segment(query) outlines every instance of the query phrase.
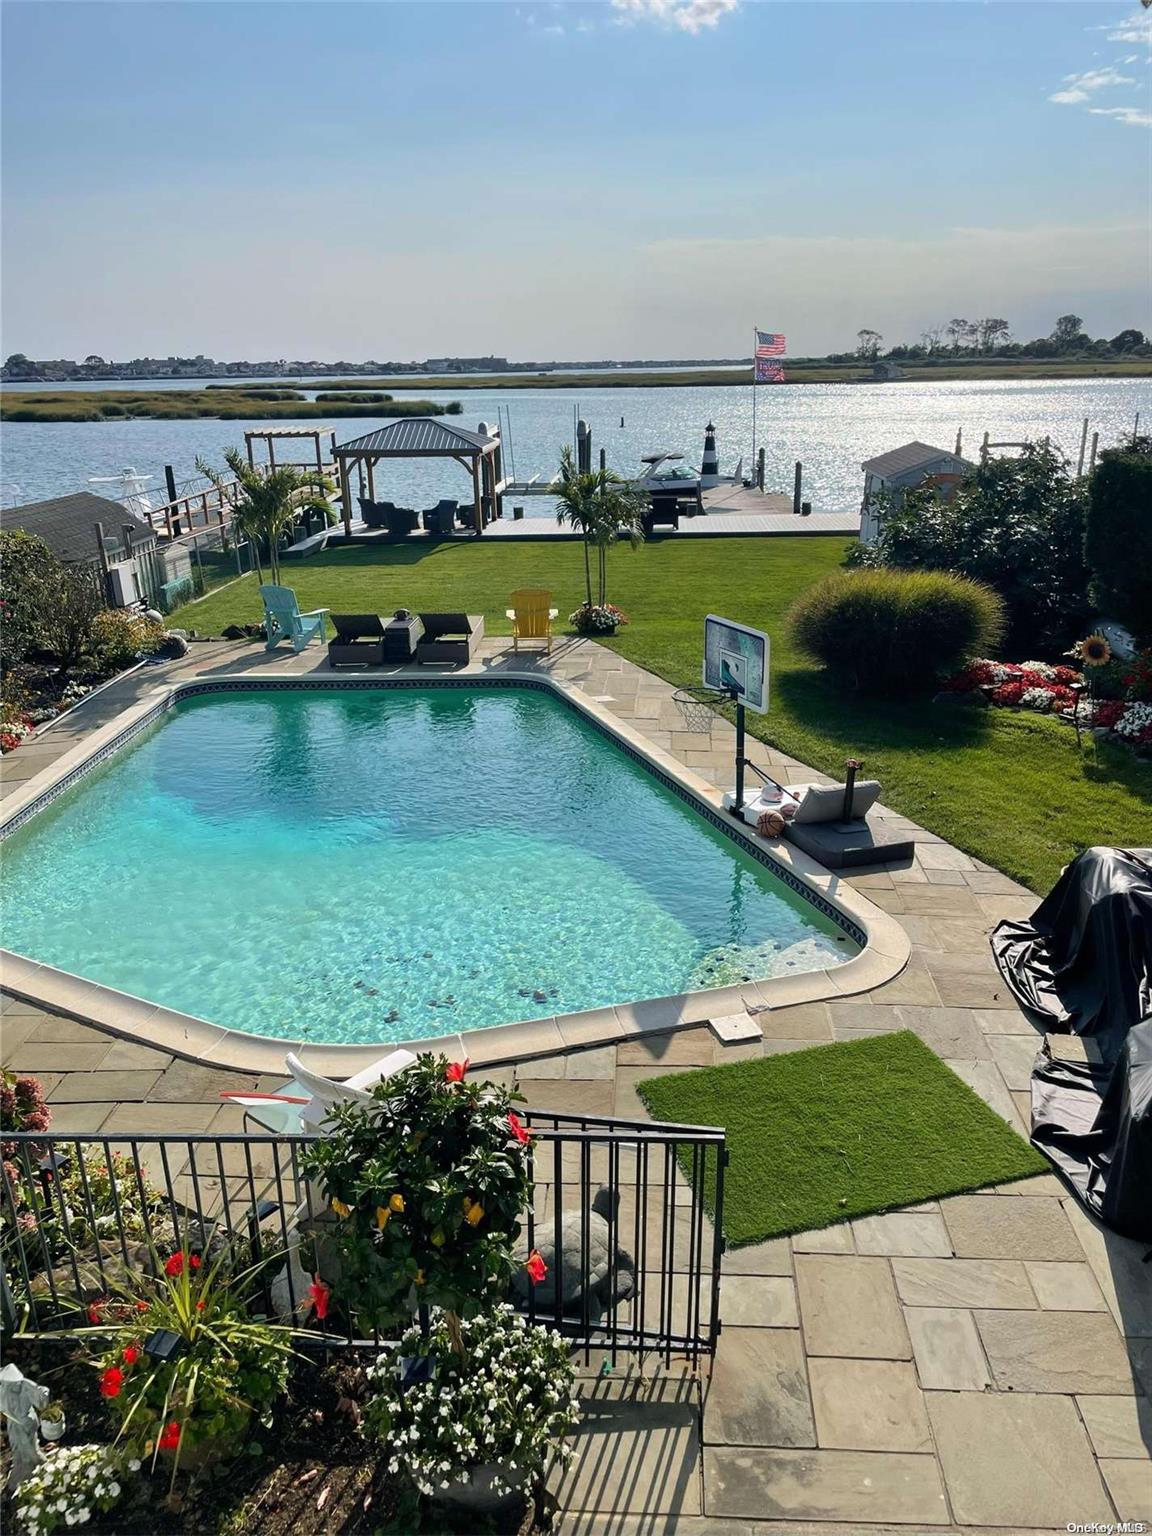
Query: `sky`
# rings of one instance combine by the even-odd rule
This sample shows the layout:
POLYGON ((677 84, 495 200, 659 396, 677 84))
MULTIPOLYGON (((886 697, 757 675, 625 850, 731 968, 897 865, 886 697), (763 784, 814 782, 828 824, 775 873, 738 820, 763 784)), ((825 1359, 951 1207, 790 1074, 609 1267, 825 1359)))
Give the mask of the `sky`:
POLYGON ((786 333, 791 356, 850 349, 863 326, 905 343, 954 316, 1007 318, 1017 340, 1048 334, 1058 314, 1078 313, 1092 336, 1151 326, 1152 13, 1135 4, 938 0, 606 0, 554 4, 542 0, 3 0, 2 37, 3 354, 398 360, 496 353, 517 360, 747 356, 753 325, 786 333))

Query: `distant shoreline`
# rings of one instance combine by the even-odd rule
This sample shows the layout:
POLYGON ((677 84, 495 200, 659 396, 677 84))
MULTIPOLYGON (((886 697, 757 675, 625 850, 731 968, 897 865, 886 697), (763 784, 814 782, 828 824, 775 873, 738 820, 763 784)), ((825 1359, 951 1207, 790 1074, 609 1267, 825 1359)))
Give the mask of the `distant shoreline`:
MULTIPOLYGON (((136 419, 313 420, 460 413, 459 400, 443 404, 427 399, 412 399, 409 392, 449 387, 452 392, 515 390, 583 390, 746 386, 750 383, 748 367, 726 369, 622 370, 612 372, 515 374, 331 379, 286 378, 213 383, 199 388, 144 391, 122 388, 83 391, 55 385, 49 390, 0 386, 0 421, 28 423, 85 422, 136 419), (306 390, 324 394, 324 400, 293 399, 293 393, 306 390), (370 394, 387 391, 390 397, 371 401, 370 394), (400 399, 390 399, 392 391, 404 391, 400 399)), ((907 383, 1124 379, 1152 377, 1152 357, 1122 361, 1003 360, 922 362, 900 365, 898 378, 875 378, 869 365, 785 364, 786 384, 846 384, 866 386, 907 383)))

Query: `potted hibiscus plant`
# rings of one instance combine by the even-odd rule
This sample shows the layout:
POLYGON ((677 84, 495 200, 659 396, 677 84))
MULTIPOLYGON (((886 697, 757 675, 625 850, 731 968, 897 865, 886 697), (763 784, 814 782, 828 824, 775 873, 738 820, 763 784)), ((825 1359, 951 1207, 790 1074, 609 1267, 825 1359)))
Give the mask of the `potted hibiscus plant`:
POLYGON ((359 1334, 408 1323, 396 1354, 375 1366, 362 1429, 390 1452, 389 1465, 422 1494, 478 1508, 501 1503, 538 1478, 552 1445, 573 1423, 572 1370, 560 1335, 529 1325, 505 1301, 510 1281, 520 1266, 538 1284, 548 1272, 538 1251, 519 1259, 514 1251, 531 1193, 530 1132, 515 1107, 520 1097, 497 1085, 468 1081, 466 1065, 426 1053, 408 1068, 374 1086, 370 1102, 334 1106, 326 1132, 303 1155, 303 1171, 318 1184, 328 1208, 317 1228, 318 1282, 359 1334))

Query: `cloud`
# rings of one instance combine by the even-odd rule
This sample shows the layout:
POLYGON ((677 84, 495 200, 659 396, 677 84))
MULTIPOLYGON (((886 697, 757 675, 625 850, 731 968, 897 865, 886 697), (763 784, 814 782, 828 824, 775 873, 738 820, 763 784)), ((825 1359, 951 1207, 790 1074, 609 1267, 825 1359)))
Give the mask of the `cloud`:
POLYGON ((652 21, 694 34, 706 28, 714 28, 722 18, 738 9, 741 0, 612 0, 613 8, 621 13, 621 19, 640 21, 652 21))
POLYGON ((1089 92, 1108 87, 1135 83, 1134 78, 1122 75, 1116 70, 1109 68, 1105 68, 1078 74, 1071 74, 1064 77, 1065 81, 1071 84, 1076 91, 1089 92))
POLYGON ((1049 101, 1062 104, 1076 104, 1089 100, 1088 93, 1082 89, 1071 89, 1052 94, 1048 97, 1049 101))
POLYGON ((1152 44, 1152 12, 1140 11, 1118 24, 1111 24, 1096 29, 1106 31, 1108 41, 1132 44, 1152 44))
POLYGON ((1088 110, 1093 115, 1101 115, 1113 118, 1127 125, 1137 126, 1152 127, 1152 112, 1143 109, 1132 107, 1123 107, 1103 108, 1093 107, 1088 110))

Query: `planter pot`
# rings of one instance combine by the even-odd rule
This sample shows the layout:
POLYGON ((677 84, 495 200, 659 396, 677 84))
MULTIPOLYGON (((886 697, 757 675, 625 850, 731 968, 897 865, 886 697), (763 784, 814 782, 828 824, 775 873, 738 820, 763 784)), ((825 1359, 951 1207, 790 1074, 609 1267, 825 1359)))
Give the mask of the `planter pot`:
POLYGON ((527 1490, 528 1474, 524 1471, 511 1474, 498 1462, 470 1468, 467 1482, 456 1482, 446 1489, 438 1489, 431 1497, 432 1504, 448 1511, 481 1514, 506 1509, 524 1498, 527 1490), (511 1492, 496 1492, 493 1484, 498 1477, 505 1489, 510 1488, 511 1492))
POLYGON ((47 1442, 59 1441, 63 1437, 66 1427, 66 1419, 62 1416, 55 1420, 39 1419, 39 1428, 42 1439, 47 1442))

